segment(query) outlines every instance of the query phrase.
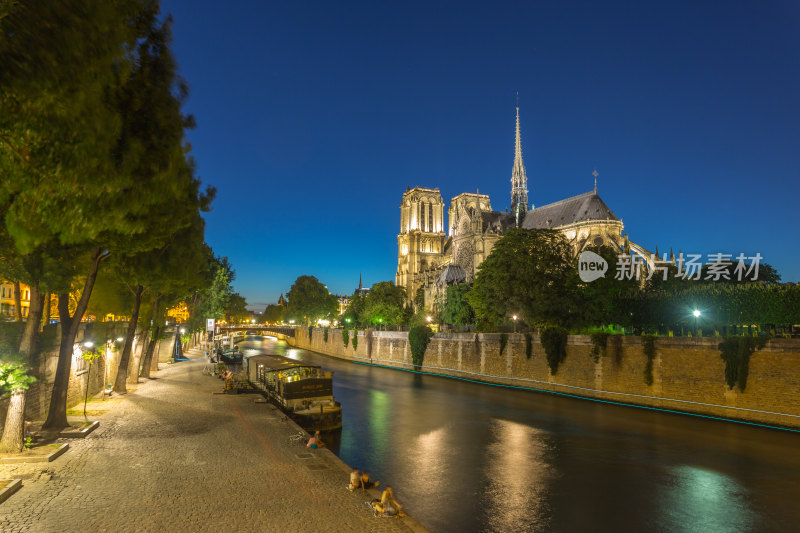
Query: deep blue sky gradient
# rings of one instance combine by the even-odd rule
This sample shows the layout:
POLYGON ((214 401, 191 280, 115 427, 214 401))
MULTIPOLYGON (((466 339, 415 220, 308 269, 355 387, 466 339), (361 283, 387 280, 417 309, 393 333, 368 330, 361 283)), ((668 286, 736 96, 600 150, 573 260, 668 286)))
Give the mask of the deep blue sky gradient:
POLYGON ((447 205, 457 193, 479 190, 490 195, 494 210, 508 207, 514 142, 514 94, 519 90, 523 148, 531 202, 539 206, 592 189, 594 168, 598 168, 600 195, 622 221, 632 240, 649 249, 762 254, 789 281, 800 281, 800 3, 793 0, 762 2, 522 2, 516 3, 362 2, 227 2, 164 0, 161 9, 174 15, 174 47, 181 73, 192 89, 185 109, 196 116, 198 127, 188 135, 202 180, 219 188, 213 212, 207 215, 207 239, 218 255, 228 255, 238 274, 234 287, 259 309, 278 298, 300 274, 314 274, 335 293, 352 293, 362 272, 365 285, 395 278, 400 199, 407 186, 439 187, 447 205))

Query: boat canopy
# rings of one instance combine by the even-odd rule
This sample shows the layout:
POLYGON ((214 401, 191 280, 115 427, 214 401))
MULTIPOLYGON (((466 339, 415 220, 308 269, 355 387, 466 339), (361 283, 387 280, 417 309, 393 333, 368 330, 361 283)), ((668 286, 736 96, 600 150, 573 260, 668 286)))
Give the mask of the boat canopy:
POLYGON ((321 368, 321 366, 302 362, 281 356, 273 355, 256 355, 248 358, 248 365, 256 366, 261 365, 264 372, 281 371, 296 368, 321 368))

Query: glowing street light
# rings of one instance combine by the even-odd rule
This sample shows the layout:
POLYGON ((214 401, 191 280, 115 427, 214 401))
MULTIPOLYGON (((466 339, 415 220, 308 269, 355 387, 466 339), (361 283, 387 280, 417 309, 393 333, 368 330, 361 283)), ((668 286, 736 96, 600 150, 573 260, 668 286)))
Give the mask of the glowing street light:
POLYGON ((86 341, 85 343, 84 341, 84 346, 87 348, 92 348, 94 345, 92 341, 86 341))
POLYGON ((693 316, 696 318, 700 317, 701 313, 699 310, 695 309, 693 312, 693 316))
POLYGON ((432 318, 431 316, 427 316, 426 319, 429 324, 432 322, 432 318))
POLYGON ((514 331, 516 334, 516 322, 518 317, 515 313, 512 317, 512 318, 514 322, 514 331))
POLYGON ((697 335, 698 331, 698 320, 701 315, 701 311, 697 310, 699 309, 694 309, 692 313, 694 317, 695 321, 695 335, 697 335))

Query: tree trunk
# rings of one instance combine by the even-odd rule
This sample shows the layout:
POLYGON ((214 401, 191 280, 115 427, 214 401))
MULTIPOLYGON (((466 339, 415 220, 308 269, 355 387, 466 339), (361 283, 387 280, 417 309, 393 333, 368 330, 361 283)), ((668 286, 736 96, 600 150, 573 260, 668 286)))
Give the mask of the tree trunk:
POLYGON ((52 294, 48 292, 45 296, 44 303, 44 325, 46 326, 50 324, 51 314, 52 294))
POLYGON ((55 378, 47 417, 42 429, 62 429, 68 425, 66 413, 68 386, 75 340, 81 320, 86 310, 102 259, 108 254, 99 248, 94 252, 86 281, 80 298, 77 303, 74 315, 69 316, 69 309, 70 297, 69 293, 61 293, 58 297, 59 316, 61 323, 61 340, 55 378))
POLYGON ((144 290, 143 286, 138 285, 134 293, 135 298, 126 336, 122 353, 119 363, 118 370, 113 391, 122 394, 127 393, 126 383, 132 345, 137 325, 141 302, 142 294, 144 290))
POLYGON ((20 353, 27 355, 31 365, 33 365, 34 356, 44 304, 44 296, 39 294, 39 282, 37 281, 30 284, 30 304, 29 311, 19 348, 20 353))
POLYGON ((160 349, 161 341, 158 341, 155 350, 154 355, 151 359, 150 366, 150 372, 158 372, 158 366, 160 358, 160 349))
MULTIPOLYGON (((160 326, 156 325, 155 329, 153 332, 142 362, 141 367, 140 376, 144 378, 150 378, 150 366, 154 348, 159 344, 158 337, 159 339, 160 326)), ((158 325, 158 318, 159 298, 155 298, 153 304, 152 321, 158 325)))
POLYGON ((21 294, 20 282, 15 280, 13 283, 13 288, 15 304, 15 322, 21 322, 22 320, 21 294))
POLYGON ((138 378, 140 375, 140 367, 142 356, 147 348, 148 332, 143 332, 141 341, 139 345, 139 349, 134 351, 131 358, 131 364, 129 365, 128 382, 132 384, 138 383, 138 378))
POLYGON ((18 453, 23 449, 24 441, 24 415, 26 392, 25 390, 16 390, 11 393, 6 419, 5 427, 0 444, 0 452, 18 453))
MULTIPOLYGON (((24 418, 27 390, 17 390, 12 392, 4 426, 3 436, 0 442, 0 451, 15 453, 22 451, 24 443, 24 418)), ((38 291, 39 284, 38 280, 30 284, 30 304, 28 316, 20 343, 19 352, 27 357, 27 362, 33 366, 34 360, 34 353, 39 330, 38 326, 41 319, 43 300, 38 291)))

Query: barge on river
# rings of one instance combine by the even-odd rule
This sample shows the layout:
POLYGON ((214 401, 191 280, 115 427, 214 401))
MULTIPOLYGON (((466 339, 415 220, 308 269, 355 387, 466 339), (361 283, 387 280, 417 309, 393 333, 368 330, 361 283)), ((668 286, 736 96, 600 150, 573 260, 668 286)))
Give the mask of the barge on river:
POLYGON ((332 380, 333 372, 325 371, 319 366, 276 355, 259 355, 247 358, 247 374, 249 382, 288 415, 305 428, 313 430, 328 431, 342 428, 342 415, 341 404, 333 399, 332 380))

